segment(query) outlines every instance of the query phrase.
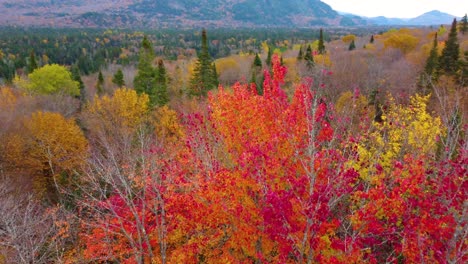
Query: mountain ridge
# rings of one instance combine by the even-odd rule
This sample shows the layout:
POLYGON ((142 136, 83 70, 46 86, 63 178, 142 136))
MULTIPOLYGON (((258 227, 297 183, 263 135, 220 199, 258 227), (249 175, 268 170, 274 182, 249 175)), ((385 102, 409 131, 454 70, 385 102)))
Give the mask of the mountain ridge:
POLYGON ((382 16, 367 18, 370 23, 378 25, 398 25, 419 26, 425 26, 446 24, 450 24, 454 18, 458 17, 437 10, 433 10, 412 18, 390 18, 382 16))
POLYGON ((181 0, 122 0, 103 0, 99 1, 81 0, 0 0, 0 10, 5 16, 0 17, 0 25, 52 26, 71 27, 149 27, 153 28, 166 27, 212 26, 223 27, 303 27, 326 26, 342 26, 365 25, 366 21, 356 16, 341 16, 327 4, 319 0, 181 0))

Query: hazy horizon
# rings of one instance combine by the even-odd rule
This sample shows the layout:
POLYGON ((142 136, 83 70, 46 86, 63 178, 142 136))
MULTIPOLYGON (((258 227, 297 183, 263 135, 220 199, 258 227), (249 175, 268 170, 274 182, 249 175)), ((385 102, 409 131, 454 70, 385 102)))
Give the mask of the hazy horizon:
POLYGON ((443 1, 437 0, 391 0, 393 1, 385 0, 355 0, 351 1, 341 0, 320 0, 323 2, 329 4, 335 11, 345 12, 367 17, 375 17, 380 16, 400 18, 413 18, 433 10, 437 10, 454 16, 461 17, 465 15, 468 11, 468 1, 454 0, 447 0, 443 1))

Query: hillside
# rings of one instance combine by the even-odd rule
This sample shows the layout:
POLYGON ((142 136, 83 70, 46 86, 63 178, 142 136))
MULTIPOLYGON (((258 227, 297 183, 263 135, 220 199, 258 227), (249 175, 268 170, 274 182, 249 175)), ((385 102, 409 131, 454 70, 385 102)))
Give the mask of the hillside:
POLYGON ((0 25, 50 26, 71 27, 178 27, 203 26, 234 27, 250 27, 254 26, 265 27, 275 26, 288 27, 333 26, 348 26, 365 24, 364 20, 358 17, 341 16, 328 5, 318 0, 230 0, 226 1, 216 0, 175 0, 171 1, 155 0, 131 0, 123 1, 111 0, 95 1, 85 0, 81 1, 75 0, 56 1, 52 0, 17 0, 0 0, 0 12, 5 15, 0 18, 0 25))
POLYGON ((450 24, 455 16, 435 10, 428 12, 414 18, 406 19, 408 18, 389 18, 381 16, 377 17, 369 18, 368 21, 373 24, 380 25, 407 25, 422 26, 437 25, 446 24, 450 24))

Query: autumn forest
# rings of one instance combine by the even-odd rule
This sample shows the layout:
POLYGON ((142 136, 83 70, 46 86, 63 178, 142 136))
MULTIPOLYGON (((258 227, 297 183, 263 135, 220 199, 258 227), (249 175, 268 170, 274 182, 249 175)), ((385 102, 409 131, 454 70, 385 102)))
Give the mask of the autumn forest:
POLYGON ((139 31, 119 29, 53 29, 2 27, 0 34, 0 263, 467 263, 468 258, 468 24, 466 16, 461 20, 435 27, 380 27, 284 29, 173 29, 139 31))

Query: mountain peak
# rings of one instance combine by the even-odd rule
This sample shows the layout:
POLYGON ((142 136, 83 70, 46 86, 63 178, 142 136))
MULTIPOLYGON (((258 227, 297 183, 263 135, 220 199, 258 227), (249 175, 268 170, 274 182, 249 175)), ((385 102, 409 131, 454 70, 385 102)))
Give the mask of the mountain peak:
POLYGON ((0 0, 0 12, 7 15, 0 17, 0 25, 21 25, 52 26, 56 25, 67 26, 102 27, 168 27, 207 26, 230 27, 249 27, 256 26, 267 27, 271 26, 282 27, 342 26, 363 24, 364 20, 358 17, 342 16, 325 3, 319 0, 170 0, 102 0, 98 1, 88 0, 68 0, 54 1, 32 0, 0 0))

